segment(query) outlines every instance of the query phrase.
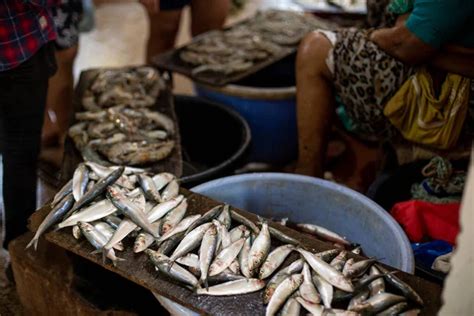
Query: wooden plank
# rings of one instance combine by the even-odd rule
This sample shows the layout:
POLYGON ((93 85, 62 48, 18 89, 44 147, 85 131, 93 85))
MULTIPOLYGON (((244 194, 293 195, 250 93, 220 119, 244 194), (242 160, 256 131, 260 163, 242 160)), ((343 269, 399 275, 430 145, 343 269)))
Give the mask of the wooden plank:
MULTIPOLYGON (((176 115, 174 105, 174 98, 172 94, 170 81, 169 76, 164 78, 166 84, 166 88, 161 90, 154 106, 149 109, 158 111, 170 117, 175 124, 176 132, 173 138, 175 142, 175 146, 171 154, 165 159, 156 163, 144 166, 148 170, 153 173, 157 173, 166 171, 174 174, 180 177, 182 174, 182 167, 181 144, 178 121, 176 115)), ((67 136, 65 142, 64 156, 61 170, 60 183, 65 183, 71 178, 76 167, 82 161, 82 157, 71 138, 67 136)), ((97 74, 98 70, 104 70, 104 67, 99 69, 92 69, 86 70, 81 73, 79 81, 75 89, 73 101, 73 107, 74 111, 70 120, 70 126, 75 123, 74 113, 84 111, 81 101, 83 94, 97 74)), ((126 71, 135 67, 120 68, 126 71)))
MULTIPOLYGON (((224 297, 199 296, 169 279, 157 273, 147 256, 143 254, 134 254, 132 250, 133 240, 126 240, 125 245, 127 250, 117 254, 126 260, 118 263, 116 267, 109 263, 103 263, 100 255, 91 255, 92 247, 84 240, 78 241, 73 238, 69 229, 59 231, 46 234, 46 239, 55 244, 62 247, 146 288, 175 301, 201 314, 220 315, 264 315, 265 307, 262 302, 262 291, 244 295, 224 297)), ((409 284, 418 292, 425 302, 426 306, 422 311, 422 315, 435 315, 441 306, 441 290, 440 286, 404 272, 398 272, 398 276, 409 284)), ((219 204, 219 202, 181 188, 181 193, 188 197, 188 214, 202 213, 219 204)), ((269 223, 274 227, 301 241, 302 246, 313 251, 322 251, 332 248, 331 245, 275 223, 269 223)), ((31 221, 33 231, 40 221, 49 212, 49 207, 47 206, 33 214, 31 221)), ((248 212, 236 209, 240 213, 257 223, 257 216, 248 212)), ((350 253, 350 257, 361 258, 359 257, 350 253)))

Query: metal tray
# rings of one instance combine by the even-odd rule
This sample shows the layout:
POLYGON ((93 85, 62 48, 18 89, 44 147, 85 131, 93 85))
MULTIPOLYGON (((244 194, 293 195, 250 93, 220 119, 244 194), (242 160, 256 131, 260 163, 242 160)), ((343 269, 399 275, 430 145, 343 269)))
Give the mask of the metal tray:
MULTIPOLYGON (((155 163, 143 166, 141 166, 153 173, 157 173, 166 171, 174 174, 179 178, 182 174, 182 161, 180 139, 178 121, 175 113, 173 96, 171 92, 171 81, 167 73, 164 77, 166 84, 166 88, 161 90, 155 104, 149 109, 158 111, 167 115, 173 120, 176 128, 176 132, 173 138, 175 142, 175 146, 171 154, 165 159, 155 163)), ((77 165, 83 161, 82 156, 71 138, 67 136, 65 141, 64 154, 61 170, 60 182, 65 183, 71 178, 77 165)), ((74 113, 84 111, 81 101, 84 93, 90 83, 95 77, 98 71, 103 69, 92 69, 86 70, 81 73, 79 81, 75 89, 73 101, 73 114, 70 121, 72 126, 76 121, 74 117, 74 113)), ((126 71, 136 67, 124 67, 123 70, 126 71)))

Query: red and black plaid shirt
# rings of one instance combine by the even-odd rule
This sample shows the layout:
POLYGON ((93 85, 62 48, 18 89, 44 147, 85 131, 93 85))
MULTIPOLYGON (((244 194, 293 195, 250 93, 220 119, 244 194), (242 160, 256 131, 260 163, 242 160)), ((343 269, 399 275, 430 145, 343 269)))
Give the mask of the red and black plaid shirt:
POLYGON ((0 71, 3 71, 14 68, 31 57, 46 43, 56 38, 54 23, 50 11, 51 7, 58 4, 58 0, 0 0, 0 71))

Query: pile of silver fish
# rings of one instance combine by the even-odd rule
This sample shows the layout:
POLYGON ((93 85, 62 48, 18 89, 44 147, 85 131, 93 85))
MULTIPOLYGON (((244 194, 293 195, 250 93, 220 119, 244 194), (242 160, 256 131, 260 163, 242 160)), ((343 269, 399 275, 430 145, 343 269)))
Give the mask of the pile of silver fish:
POLYGON ((83 104, 87 111, 75 113, 76 123, 70 127, 68 134, 80 152, 84 160, 106 165, 116 164, 133 166, 153 163, 164 159, 170 155, 175 145, 173 138, 175 127, 173 121, 167 116, 159 112, 150 110, 148 107, 154 104, 160 89, 160 83, 161 79, 156 70, 148 67, 139 67, 129 71, 119 70, 101 70, 85 94, 83 104))
MULTIPOLYGON (((179 186, 174 176, 168 173, 148 175, 135 168, 114 167, 110 168, 87 162, 78 167, 71 182, 65 185, 56 195, 53 202, 54 208, 42 223, 30 245, 37 243, 40 235, 55 224, 58 228, 73 227, 73 235, 78 239, 82 234, 96 250, 115 264, 121 260, 115 252, 124 250, 123 238, 135 238, 133 249, 135 253, 144 252, 160 274, 165 275, 199 295, 219 296, 238 295, 261 291, 267 315, 299 315, 304 309, 313 315, 391 315, 406 314, 415 315, 423 305, 422 299, 410 286, 372 259, 356 260, 354 253, 338 248, 317 252, 304 249, 298 241, 281 230, 269 225, 262 217, 257 224, 227 205, 218 205, 201 214, 187 215, 187 199, 179 194, 179 186)), ((339 244, 348 244, 346 240, 337 234, 321 227, 308 224, 299 224, 300 229, 329 238, 339 244)), ((359 247, 352 251, 358 253, 359 247)))
POLYGON ((194 66, 192 71, 194 75, 205 72, 221 73, 227 75, 247 70, 257 63, 280 54, 285 47, 297 45, 304 35, 317 28, 328 28, 328 26, 316 18, 293 12, 272 10, 259 13, 252 19, 226 30, 209 32, 197 40, 188 45, 180 51, 180 58, 185 62, 194 66))

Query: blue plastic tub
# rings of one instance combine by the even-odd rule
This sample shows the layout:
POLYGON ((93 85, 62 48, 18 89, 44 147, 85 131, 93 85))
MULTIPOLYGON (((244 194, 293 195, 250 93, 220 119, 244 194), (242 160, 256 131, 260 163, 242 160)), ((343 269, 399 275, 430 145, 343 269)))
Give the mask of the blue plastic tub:
POLYGON ((392 217, 377 204, 361 194, 337 184, 316 178, 289 174, 273 173, 257 173, 227 177, 214 180, 195 187, 191 190, 237 207, 266 217, 281 218, 287 217, 292 221, 318 224, 347 237, 350 241, 361 244, 366 255, 377 259, 389 265, 409 273, 414 273, 414 256, 409 242, 404 232, 392 217))

